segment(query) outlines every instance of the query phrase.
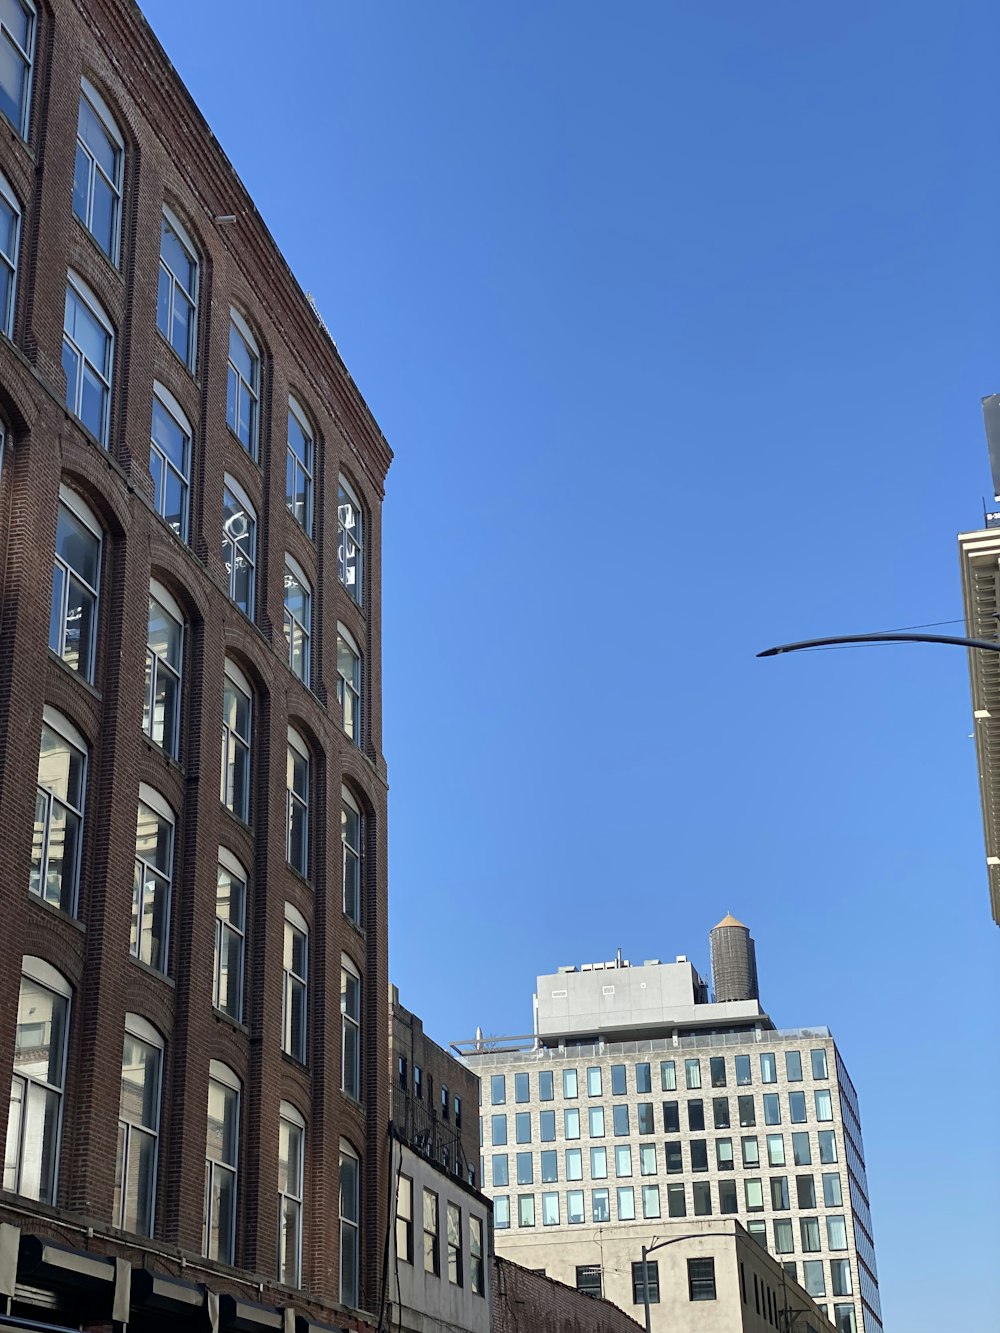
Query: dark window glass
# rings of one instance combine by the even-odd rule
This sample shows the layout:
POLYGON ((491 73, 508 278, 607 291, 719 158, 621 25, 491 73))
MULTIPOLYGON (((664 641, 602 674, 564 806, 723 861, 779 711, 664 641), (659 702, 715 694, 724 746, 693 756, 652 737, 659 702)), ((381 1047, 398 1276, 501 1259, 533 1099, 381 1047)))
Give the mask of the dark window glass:
POLYGON ((643 1305, 647 1296, 649 1305, 659 1303, 660 1298, 659 1287, 658 1262, 647 1259, 645 1267, 645 1283, 644 1279, 644 1265, 640 1262, 632 1262, 632 1277, 633 1303, 643 1305))
POLYGON ((738 1099, 739 1121, 741 1127, 753 1127, 756 1123, 754 1099, 752 1095, 741 1095, 738 1099))
POLYGON ((619 1064, 611 1066, 612 1096, 627 1096, 626 1066, 619 1064))
POLYGON ((716 1300, 716 1289, 714 1259, 687 1259, 689 1295, 691 1301, 716 1300))
POLYGON ((652 1090, 651 1073, 651 1067, 649 1063, 640 1063, 635 1066, 635 1080, 637 1093, 650 1093, 652 1090))
POLYGON ((736 1081, 738 1086, 749 1086, 752 1080, 750 1055, 737 1055, 735 1059, 736 1069, 736 1081))
POLYGON ((683 1170, 681 1142, 667 1142, 665 1145, 665 1153, 666 1169, 667 1173, 679 1173, 683 1170))
POLYGON ((710 1057, 710 1068, 711 1086, 715 1088, 726 1087, 726 1062, 724 1056, 710 1057))
POLYGON ((539 1098, 542 1101, 552 1101, 554 1098, 554 1079, 552 1071, 543 1071, 538 1074, 539 1098))
POLYGON ((679 1132, 680 1128, 679 1121, 679 1103, 676 1101, 664 1101, 662 1104, 663 1120, 663 1126, 664 1132, 670 1133, 679 1132))
POLYGON ((713 1098, 713 1120, 714 1128, 719 1129, 725 1129, 730 1128, 730 1114, 729 1101, 727 1097, 713 1098))
POLYGON ((707 1141, 702 1139, 692 1139, 689 1144, 691 1171, 708 1171, 707 1141))
POLYGON ((719 1211, 723 1214, 735 1214, 738 1210, 738 1200, 736 1180, 720 1180, 718 1184, 719 1196, 719 1211))
POLYGON ((702 1099, 688 1099, 687 1106, 688 1128, 692 1131, 701 1131, 705 1129, 704 1110, 704 1105, 702 1099))
POLYGON ((515 1103, 527 1103, 530 1099, 529 1076, 527 1073, 517 1073, 515 1076, 515 1103))

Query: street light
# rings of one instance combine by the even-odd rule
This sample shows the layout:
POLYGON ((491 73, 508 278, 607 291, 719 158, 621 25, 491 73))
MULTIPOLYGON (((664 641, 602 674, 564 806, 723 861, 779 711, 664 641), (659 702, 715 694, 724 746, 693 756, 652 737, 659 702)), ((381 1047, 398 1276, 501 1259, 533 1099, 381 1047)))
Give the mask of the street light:
POLYGON ((1000 641, 978 639, 954 636, 891 632, 828 637, 796 642, 766 649, 755 654, 759 658, 770 657, 800 650, 840 645, 873 643, 906 642, 934 643, 1000 652, 1000 641))
POLYGON ((702 1232, 691 1233, 662 1240, 657 1240, 654 1236, 654 1242, 651 1246, 642 1245, 642 1271, 645 1333, 651 1333, 649 1292, 648 1291, 648 1273, 647 1256, 658 1249, 683 1241, 695 1239, 723 1237, 728 1239, 733 1237, 734 1232, 713 1233, 702 1232))

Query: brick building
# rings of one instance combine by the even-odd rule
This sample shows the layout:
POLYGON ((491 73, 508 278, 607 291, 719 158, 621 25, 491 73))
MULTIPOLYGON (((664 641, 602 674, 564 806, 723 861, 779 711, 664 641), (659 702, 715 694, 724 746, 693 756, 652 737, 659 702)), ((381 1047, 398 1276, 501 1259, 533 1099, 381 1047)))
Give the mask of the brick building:
POLYGON ((491 1267, 491 1281, 493 1304, 492 1333, 562 1333, 636 1333, 642 1326, 610 1301, 587 1294, 501 1256, 494 1256, 491 1267))
POLYGON ((0 1060, 14 1075, 0 1086, 6 1152, 0 1208, 0 1298, 15 1315, 129 1320, 136 1329, 155 1326, 149 1311, 215 1310, 219 1328, 238 1310, 242 1327, 273 1327, 265 1305, 355 1325, 382 1300, 390 1121, 385 836, 386 779, 381 747, 380 503, 391 452, 335 348, 217 143, 132 0, 6 0, 0 11, 0 821, 0 872, 6 925, 0 937, 0 1060))

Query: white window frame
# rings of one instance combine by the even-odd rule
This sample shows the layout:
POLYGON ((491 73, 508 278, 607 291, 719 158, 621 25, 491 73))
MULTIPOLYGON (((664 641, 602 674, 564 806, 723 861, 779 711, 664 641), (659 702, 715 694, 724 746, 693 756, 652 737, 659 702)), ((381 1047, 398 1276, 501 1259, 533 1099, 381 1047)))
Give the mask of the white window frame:
POLYGON ((283 993, 282 1018, 282 1049, 285 1054, 303 1064, 307 1063, 308 1045, 308 982, 309 960, 309 927, 304 917, 294 906, 286 902, 284 906, 283 993), (302 936, 304 960, 304 970, 300 973, 294 970, 294 934, 302 936), (297 995, 301 995, 302 1028, 297 1041, 293 1026, 295 1006, 294 1002, 297 995))
MULTIPOLYGON (((66 978, 51 965, 38 957, 27 955, 22 958, 20 979, 27 978, 66 1001, 62 1038, 61 1065, 61 1082, 56 1084, 27 1073, 16 1073, 16 1066, 12 1067, 12 1087, 19 1082, 23 1089, 20 1104, 20 1117, 16 1127, 8 1120, 8 1144, 13 1131, 17 1145, 13 1159, 14 1171, 12 1180, 8 1181, 5 1160, 4 1187, 25 1197, 38 1198, 40 1202, 55 1204, 58 1197, 58 1183, 70 1023, 72 1016, 72 989, 66 978), (24 1151, 28 1128, 30 1091, 32 1087, 42 1089, 42 1095, 52 1093, 58 1097, 58 1111, 53 1152, 53 1167, 50 1198, 41 1199, 40 1194, 24 1194, 24 1151)), ((20 1007, 20 984, 19 980, 18 1005, 20 1007)), ((13 1116, 13 1098, 11 1104, 13 1116)))
POLYGON ((190 485, 193 429, 189 420, 175 396, 160 381, 154 381, 153 388, 154 397, 184 436, 184 470, 180 470, 171 462, 152 436, 152 419, 150 447, 160 460, 161 483, 161 493, 154 496, 154 507, 161 518, 170 526, 166 514, 166 483, 170 472, 181 480, 183 495, 180 540, 187 543, 189 539, 190 485))
POLYGON ((87 188, 86 217, 81 217, 73 208, 74 215, 93 238, 96 244, 116 268, 120 267, 120 241, 125 145, 123 136, 109 107, 94 85, 85 76, 81 81, 80 99, 89 103, 91 109, 117 150, 116 167, 116 180, 111 180, 97 162, 93 154, 81 138, 79 132, 79 111, 76 143, 77 151, 82 150, 89 162, 87 188), (106 251, 93 231, 94 186, 95 176, 98 172, 110 187, 114 201, 110 252, 106 251))
POLYGON ((14 125, 15 130, 22 139, 27 140, 29 112, 31 104, 34 67, 34 51, 37 32, 37 10, 31 0, 20 0, 28 20, 28 45, 26 50, 15 42, 13 36, 0 20, 0 39, 8 42, 16 54, 23 62, 26 70, 19 123, 14 125))
POLYGON ((236 561, 235 556, 237 543, 244 539, 235 537, 226 531, 226 522, 223 527, 223 548, 227 541, 232 545, 234 557, 228 572, 228 596, 234 603, 250 620, 254 619, 256 596, 256 590, 258 518, 256 508, 243 488, 231 474, 226 473, 224 477, 224 494, 227 490, 234 499, 242 504, 245 515, 251 519, 253 526, 252 539, 249 544, 249 549, 243 546, 241 550, 250 568, 248 607, 243 608, 235 598, 236 561))
POLYGON ((31 890, 44 901, 51 902, 43 888, 47 883, 52 814, 55 803, 63 807, 78 818, 79 823, 68 904, 64 906, 62 902, 50 904, 72 916, 78 915, 82 845, 85 831, 87 786, 89 762, 89 747, 84 737, 66 717, 55 709, 47 705, 43 709, 43 726, 54 732, 71 747, 81 754, 83 759, 81 780, 82 800, 78 807, 58 796, 39 782, 36 785, 37 793, 44 796, 46 807, 42 831, 42 846, 38 874, 38 890, 31 890))
POLYGON ((254 363, 256 384, 247 382, 231 358, 227 341, 227 426, 240 444, 254 461, 258 461, 259 451, 261 376, 262 358, 257 340, 246 321, 236 309, 230 308, 230 331, 235 330, 243 341, 254 363), (246 387, 251 401, 250 413, 249 444, 245 446, 238 431, 241 423, 239 408, 239 387, 246 387), (235 376, 237 383, 235 423, 229 422, 228 405, 228 376, 235 376))
MULTIPOLYGON (((103 530, 92 510, 80 496, 64 484, 60 484, 59 500, 79 522, 89 529, 98 542, 96 565, 98 573, 98 585, 92 586, 55 551, 54 563, 62 572, 63 578, 61 602, 59 610, 60 642, 58 647, 49 646, 65 661, 68 599, 71 581, 75 582, 93 597, 92 629, 89 656, 79 673, 87 682, 92 682, 93 678, 100 610, 100 579, 103 557, 103 530)), ((58 516, 56 534, 58 541, 58 516)))
POLYGON ((364 735, 362 712, 364 689, 364 659, 351 633, 343 624, 338 622, 337 628, 338 646, 337 677, 337 697, 342 709, 342 721, 344 732, 358 748, 362 748, 364 735), (341 641, 348 648, 355 658, 355 680, 350 680, 342 674, 340 663, 340 649, 341 641), (344 704, 346 695, 352 697, 354 721, 353 732, 347 729, 344 704))
POLYGON ((361 1186, 361 1159, 350 1143, 342 1137, 339 1150, 340 1166, 339 1183, 340 1255, 340 1280, 339 1289, 340 1303, 349 1308, 358 1308, 360 1297, 359 1281, 360 1267, 360 1208, 361 1186), (354 1188, 349 1210, 345 1210, 343 1167, 345 1157, 354 1163, 354 1188), (353 1233, 353 1269, 346 1271, 348 1248, 344 1243, 346 1231, 353 1233))
POLYGON ((147 626, 147 654, 146 663, 149 683, 144 704, 143 730, 147 736, 174 760, 178 760, 180 752, 180 726, 183 703, 183 673, 186 642, 186 621, 180 605, 165 586, 153 579, 150 584, 149 599, 154 602, 178 624, 180 631, 179 665, 176 669, 164 658, 150 649, 147 626), (157 742, 152 733, 152 728, 158 680, 161 671, 176 681, 176 706, 173 723, 173 734, 168 738, 165 734, 162 742, 157 742))
POLYGON ((17 294, 17 279, 22 219, 22 209, 6 177, 0 172, 0 197, 10 208, 14 215, 14 236, 12 254, 0 249, 0 265, 10 271, 10 293, 6 318, 0 321, 0 333, 13 337, 14 320, 17 294))
POLYGON ((289 396, 288 405, 289 416, 293 416, 302 432, 306 442, 306 460, 301 460, 292 448, 291 443, 286 440, 286 504, 294 519, 309 537, 313 538, 313 500, 316 463, 316 444, 315 433, 303 408, 293 396, 289 396), (293 507, 296 487, 289 494, 288 481, 289 470, 297 482, 301 474, 305 499, 305 510, 304 521, 299 519, 293 507))
POLYGON ((355 489, 346 476, 340 474, 338 478, 338 579, 356 604, 364 608, 364 585, 365 563, 364 559, 365 521, 365 511, 359 500, 355 489), (354 567, 355 576, 353 580, 348 579, 347 545, 348 539, 354 544, 356 552, 354 567), (348 502, 353 504, 356 518, 353 535, 349 537, 346 510, 348 502))
POLYGON ((200 275, 200 262, 199 253, 186 229, 171 209, 165 204, 162 209, 159 260, 159 267, 166 276, 169 285, 168 315, 168 330, 162 330, 157 317, 157 327, 171 348, 189 371, 194 373, 196 365, 198 310, 200 275), (189 293, 164 257, 162 225, 164 220, 190 258, 194 267, 194 291, 189 293), (174 311, 178 293, 183 293, 180 299, 186 300, 191 307, 187 356, 181 357, 173 343, 169 330, 172 325, 174 311))
POLYGON ((292 727, 287 728, 286 797, 286 862, 304 878, 308 879, 310 856, 310 809, 311 755, 308 747, 299 733, 292 727), (297 812, 301 815, 303 827, 303 858, 301 866, 292 860, 292 827, 297 812), (305 796, 294 789, 294 770, 296 757, 305 763, 305 796))
POLYGON ((313 614, 313 590, 311 581, 299 563, 286 551, 285 558, 284 630, 288 652, 288 665, 293 674, 309 688, 311 682, 311 633, 313 614), (289 575, 298 583, 304 595, 305 611, 305 621, 300 620, 289 607, 287 596, 289 575), (302 674, 295 670, 295 649, 297 641, 301 646, 302 674))
POLYGON ((341 1060, 342 1090, 356 1102, 361 1102, 361 1081, 362 1047, 361 1040, 363 1009, 363 987, 361 974, 348 956, 343 954, 341 960, 341 1004, 342 1026, 341 1060), (344 977, 351 977, 356 984, 357 1014, 348 1013, 348 991, 344 977), (353 1064, 353 1075, 352 1086, 348 1085, 348 1067, 347 1052, 349 1035, 353 1036, 355 1054, 353 1064))
MULTIPOLYGON (((155 1098, 156 1124, 151 1127, 123 1118, 120 1103, 119 1116, 119 1150, 116 1165, 116 1193, 118 1197, 118 1206, 113 1219, 114 1226, 145 1236, 152 1236, 155 1219, 155 1203, 157 1186, 161 1107, 165 1045, 163 1037, 155 1026, 137 1014, 125 1013, 125 1038, 131 1037, 158 1051, 155 1098), (132 1139, 144 1135, 153 1141, 153 1165, 150 1198, 150 1212, 144 1227, 128 1228, 126 1213, 126 1184, 129 1178, 129 1161, 133 1145, 132 1139)), ((124 1045, 123 1041, 123 1066, 122 1085, 124 1085, 124 1045)))
POLYGON ((281 1101, 279 1113, 278 1247, 278 1281, 293 1287, 301 1286, 305 1143, 306 1125, 304 1118, 290 1102, 281 1101), (297 1178, 293 1180, 289 1172, 285 1182, 285 1188, 281 1189, 282 1155, 281 1139, 283 1135, 290 1138, 292 1132, 298 1135, 297 1178), (293 1217, 294 1261, 289 1271, 285 1240, 287 1233, 287 1218, 293 1217))
POLYGON ((139 900, 136 904, 134 884, 132 924, 135 935, 135 947, 130 949, 132 956, 137 958, 157 972, 168 975, 170 959, 170 936, 172 913, 172 895, 176 846, 176 834, 177 818, 172 808, 162 794, 147 784, 140 782, 138 801, 167 822, 170 827, 170 840, 167 872, 163 872, 150 863, 140 858, 137 844, 135 859, 136 867, 142 866, 151 870, 156 877, 163 876, 166 880, 165 892, 166 900, 163 914, 164 928, 161 944, 162 957, 159 965, 143 958, 145 935, 143 929, 144 911, 147 898, 148 880, 144 869, 139 900))
POLYGON ((366 832, 364 812, 348 787, 342 784, 341 789, 342 893, 342 906, 344 915, 357 926, 361 927, 363 923, 363 902, 365 863, 365 840, 366 832), (348 807, 357 816, 358 838, 358 847, 351 846, 347 838, 347 822, 344 817, 344 807, 348 807), (355 913, 349 910, 347 892, 349 876, 348 871, 349 864, 354 864, 357 883, 357 904, 355 913))
POLYGON ((213 1007, 241 1023, 243 1015, 247 898, 249 891, 249 877, 241 862, 224 847, 219 846, 217 859, 218 867, 224 869, 231 877, 239 880, 243 886, 242 908, 239 925, 234 924, 231 919, 223 919, 218 913, 218 879, 217 882, 214 968, 213 975, 213 1007), (221 1005, 221 988, 223 945, 229 936, 235 936, 239 942, 239 954, 237 974, 235 979, 236 995, 235 1013, 221 1005))
POLYGON ((249 680, 235 663, 227 657, 224 664, 224 683, 222 733, 221 802, 236 818, 249 825, 252 808, 253 771, 252 752, 255 695, 249 680), (229 726, 225 711, 225 678, 249 699, 249 729, 245 737, 229 726), (241 809, 228 801, 229 772, 234 745, 244 747, 247 756, 246 773, 246 789, 241 809))
POLYGON ((236 1095, 236 1141, 234 1145, 234 1161, 230 1163, 210 1157, 207 1152, 207 1101, 206 1106, 206 1168, 203 1247, 205 1254, 231 1264, 235 1262, 236 1234, 236 1221, 238 1208, 240 1133, 242 1106, 242 1083, 233 1070, 223 1063, 213 1059, 210 1063, 209 1074, 209 1086, 213 1083, 236 1095), (233 1241, 233 1253, 226 1255, 211 1256, 209 1242, 212 1230, 213 1213, 212 1206, 216 1177, 226 1173, 233 1181, 231 1214, 229 1220, 229 1232, 233 1241))
MULTIPOLYGON (((67 275, 67 299, 71 289, 105 331, 108 337, 107 350, 107 369, 100 369, 88 360, 83 351, 67 331, 64 309, 63 343, 68 343, 74 354, 79 357, 80 364, 90 366, 95 375, 104 386, 103 411, 100 431, 94 435, 105 449, 109 447, 110 424, 116 341, 115 329, 98 298, 85 282, 71 269, 67 275)), ((83 389, 82 369, 77 381, 73 404, 67 403, 67 407, 85 429, 89 430, 81 415, 83 389)))

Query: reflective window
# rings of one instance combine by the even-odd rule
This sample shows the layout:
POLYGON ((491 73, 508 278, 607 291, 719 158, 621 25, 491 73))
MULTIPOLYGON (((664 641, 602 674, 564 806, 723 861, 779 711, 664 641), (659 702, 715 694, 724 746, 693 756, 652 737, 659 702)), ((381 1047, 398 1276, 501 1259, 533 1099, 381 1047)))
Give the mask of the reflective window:
POLYGON ((515 1073, 514 1080, 515 1103, 527 1103, 530 1099, 530 1079, 528 1073, 515 1073))
POLYGON ((224 805, 246 824, 250 819, 252 698, 249 683, 241 671, 228 658, 225 663, 223 712, 221 801, 224 805))
POLYGON ((564 1108, 564 1137, 569 1140, 579 1139, 581 1134, 580 1125, 580 1113, 578 1108, 564 1108))
POLYGON ((788 1093, 789 1107, 789 1116, 792 1123, 802 1123, 806 1122, 806 1108, 805 1093, 800 1091, 792 1091, 788 1093))
POLYGON ((754 1167, 759 1165, 759 1144, 756 1136, 746 1136, 741 1139, 742 1159, 744 1167, 754 1167))
POLYGON ((760 1178, 746 1177, 744 1182, 745 1205, 748 1212, 762 1211, 764 1206, 762 1182, 760 1178))
POLYGON ((518 1195, 518 1227, 535 1227, 535 1200, 533 1195, 518 1195))
POLYGON ((516 1157, 516 1180, 518 1185, 529 1185, 534 1183, 533 1162, 533 1154, 529 1152, 517 1152, 516 1157))
POLYGON ((210 1066, 207 1121, 204 1249, 207 1257, 229 1264, 235 1262, 236 1214, 238 1175, 238 1157, 241 1084, 235 1074, 225 1065, 213 1060, 210 1066))
POLYGON ((538 1075, 538 1092, 540 1101, 550 1101, 554 1100, 554 1077, 552 1071, 541 1071, 538 1075))
POLYGON ((659 1218, 661 1214, 659 1185, 642 1185, 643 1217, 649 1219, 659 1218))
POLYGON ((826 1220, 827 1239, 829 1250, 847 1250, 847 1235, 845 1219, 843 1215, 827 1215, 826 1220))
POLYGON ((720 1088, 726 1086, 726 1058, 722 1056, 710 1057, 710 1079, 712 1088, 720 1088))
POLYGON ((153 1234, 154 1207, 158 1149, 163 1042, 158 1032, 145 1020, 136 1015, 127 1014, 123 1049, 113 1212, 113 1226, 148 1237, 153 1234))
MULTIPOLYGON (((349 1145, 341 1139, 340 1150, 339 1210, 340 1214, 340 1302, 351 1309, 359 1306, 359 1277, 360 1257, 359 1234, 360 1208, 360 1161, 349 1145)), ((427 1212, 426 1202, 428 1193, 425 1189, 425 1246, 426 1240, 427 1212)), ((434 1196, 435 1239, 436 1243, 436 1210, 437 1196, 434 1196)), ((439 1259, 434 1272, 439 1271, 439 1259)))
POLYGON ((602 1095, 602 1072, 600 1067, 591 1067, 587 1069, 587 1092, 589 1097, 598 1097, 602 1095))
POLYGON ((23 138, 27 136, 30 86, 35 32, 35 9, 27 0, 3 0, 0 10, 0 110, 23 138))
POLYGON ((357 1101, 361 1101, 361 1063, 360 1059, 361 1003, 361 979, 346 958, 342 960, 341 975, 342 1051, 342 1089, 357 1101))
POLYGON ((811 1155, 810 1140, 808 1132, 797 1132, 792 1134, 793 1152, 793 1159, 794 1165, 811 1165, 811 1155))
POLYGON ((802 1065, 800 1052, 796 1051, 785 1051, 785 1057, 786 1077, 789 1082, 802 1081, 802 1065))
POLYGON ((749 1086, 752 1081, 750 1055, 738 1055, 735 1057, 736 1077, 736 1082, 738 1086, 749 1086))
POLYGON ((574 1099, 578 1097, 578 1083, 577 1070, 567 1068, 563 1070, 563 1097, 569 1099, 574 1099))
POLYGON ((841 1183, 841 1179, 838 1173, 824 1173, 822 1177, 824 1205, 828 1207, 837 1207, 843 1204, 841 1183))
POLYGON ((740 1095, 738 1099, 739 1122, 742 1127, 750 1127, 756 1125, 755 1105, 753 1095, 740 1095))
POLYGON ((637 1093, 650 1093, 652 1089, 651 1066, 647 1063, 640 1063, 635 1066, 635 1080, 637 1093))
POLYGON ((542 1197, 542 1218, 543 1226, 550 1226, 559 1225, 560 1220, 559 1197, 558 1192, 543 1192, 542 1197))
POLYGON ((662 1061, 660 1066, 661 1086, 661 1091, 672 1091, 676 1090, 676 1070, 674 1060, 662 1061))
POLYGON ((492 1172, 492 1182, 494 1187, 507 1187, 509 1183, 509 1159, 507 1153, 492 1154, 491 1164, 492 1172))
MULTIPOLYGON (((655 1130, 653 1110, 653 1105, 650 1101, 637 1104, 637 1114, 638 1134, 643 1135, 653 1134, 655 1130)), ((626 1119, 626 1129, 622 1132, 627 1132, 627 1116, 626 1119)))
POLYGON ((157 327, 188 369, 193 371, 195 364, 197 330, 198 262, 194 247, 180 223, 169 210, 164 210, 161 222, 161 231, 157 302, 157 327))
POLYGON ((251 620, 254 616, 255 598, 256 535, 257 515, 246 494, 231 477, 227 475, 223 495, 223 516, 222 559, 227 572, 228 596, 251 620))
POLYGON ((826 1289, 824 1265, 821 1260, 805 1260, 803 1264, 803 1285, 807 1293, 813 1297, 823 1297, 826 1293, 826 1289))
POLYGON ((834 1304, 834 1311, 833 1316, 835 1325, 839 1333, 858 1333, 854 1303, 840 1304, 834 1304))
POLYGON ((644 1176, 651 1176, 657 1174, 657 1162, 655 1145, 649 1144, 639 1145, 640 1174, 644 1176))
POLYGON ((551 1142, 555 1141, 556 1134, 555 1123, 555 1112, 551 1110, 539 1112, 539 1137, 541 1142, 551 1142))
MULTIPOLYGON (((20 233, 20 209, 16 198, 5 177, 0 173, 0 332, 12 337, 14 321, 17 269, 20 233)), ((2 20, 0 20, 0 71, 2 67, 3 35, 2 20)), ((3 74, 0 72, 0 105, 2 105, 2 92, 3 74)))
POLYGON ((828 1122, 833 1120, 832 1101, 829 1089, 820 1089, 814 1091, 816 1119, 821 1122, 828 1122))
POLYGON ((153 500, 155 509, 181 540, 187 542, 188 536, 190 465, 192 431, 190 424, 176 400, 163 386, 155 384, 153 398, 150 451, 150 469, 153 485, 153 500))
POLYGON ((286 505, 297 523, 312 537, 313 528, 313 493, 314 447, 313 433, 304 412, 291 397, 288 404, 287 427, 286 482, 286 505))
POLYGON ((519 1112, 515 1114, 515 1139, 517 1143, 530 1143, 532 1140, 531 1112, 519 1112))
POLYGON ((590 1152, 590 1173, 592 1178, 601 1179, 608 1178, 607 1148, 603 1147, 591 1147, 590 1152))
POLYGON ((814 1176, 810 1175, 801 1175, 796 1177, 796 1197, 798 1207, 808 1210, 816 1209, 816 1194, 814 1176))
POLYGON ((565 1149, 565 1161, 566 1177, 568 1181, 582 1180, 582 1149, 565 1149))
POLYGON ((111 323, 97 299, 81 279, 70 273, 67 286, 64 314, 64 331, 62 349, 62 364, 66 377, 66 406, 104 447, 108 447, 114 335, 111 323))
POLYGON ((772 1053, 766 1052, 760 1054, 761 1081, 765 1084, 774 1084, 777 1080, 777 1071, 776 1056, 772 1053))
POLYGON ((505 1075, 501 1074, 495 1074, 491 1076, 490 1084, 491 1090, 491 1104, 496 1105, 501 1105, 505 1104, 506 1098, 506 1082, 505 1075))
POLYGON ((731 1138, 716 1138, 715 1143, 717 1168, 721 1171, 730 1171, 734 1169, 733 1146, 731 1138))
POLYGON ((359 606, 363 605, 363 523, 361 506, 350 484, 342 475, 339 480, 338 497, 338 576, 341 583, 359 606))
POLYGON ((828 1074, 826 1049, 813 1049, 810 1054, 812 1077, 817 1080, 828 1079, 828 1074))
POLYGON ((310 685, 310 642, 312 619, 312 588, 301 567, 286 553, 284 576, 284 627, 290 670, 306 685, 310 685))
POLYGON ((611 1072, 612 1096, 623 1096, 627 1095, 627 1082, 626 1067, 620 1064, 611 1066, 611 1072))
POLYGON ((158 793, 141 783, 138 809, 130 945, 131 954, 159 972, 167 972, 173 860, 174 818, 172 810, 158 793))
POLYGON ((609 1190, 605 1188, 597 1188, 591 1190, 591 1209, 592 1219, 594 1223, 606 1222, 610 1220, 610 1197, 609 1190))
POLYGON ((770 1177, 771 1208, 776 1211, 783 1211, 790 1209, 790 1199, 787 1176, 770 1177))
POLYGON ((605 1133, 605 1125, 604 1108, 599 1106, 589 1108, 589 1133, 591 1137, 603 1137, 605 1133))
POLYGON ((686 1087, 689 1089, 697 1089, 701 1087, 701 1071, 700 1060, 696 1059, 687 1059, 685 1062, 685 1073, 686 1087))
POLYGON ((631 1148, 628 1144, 615 1146, 615 1173, 618 1178, 628 1177, 632 1176, 632 1163, 631 1148))
POLYGON ((819 1220, 815 1218, 808 1218, 802 1217, 800 1223, 801 1249, 806 1253, 818 1252, 820 1248, 820 1239, 819 1220))
POLYGON ((555 1149, 541 1151, 540 1157, 541 1183, 552 1183, 558 1181, 558 1154, 555 1149))
POLYGON ((507 1118, 505 1114, 494 1114, 491 1118, 491 1141, 493 1146, 503 1146, 507 1144, 507 1118))
POLYGON ((71 989, 59 973, 41 960, 27 957, 23 960, 18 1005, 3 1182, 4 1189, 47 1204, 55 1204, 71 989))
POLYGON ((239 1022, 243 1013, 243 993, 247 875, 241 864, 224 849, 220 848, 217 876, 213 1002, 215 1007, 239 1022))
POLYGON ((308 750, 300 735, 293 728, 288 728, 287 735, 286 768, 286 859, 289 865, 304 878, 309 878, 309 813, 310 759, 308 750))
POLYGON ((503 1230, 510 1228, 510 1197, 506 1196, 496 1196, 493 1201, 494 1205, 494 1228, 503 1230))
POLYGON ((778 1093, 766 1093, 763 1095, 764 1117, 764 1121, 766 1125, 776 1125, 781 1123, 780 1101, 778 1093))
POLYGON ((849 1296, 853 1294, 852 1276, 849 1259, 830 1260, 832 1295, 837 1296, 849 1296))
POLYGON ((341 823, 343 866, 343 910, 346 917, 357 925, 362 924, 363 815, 346 787, 341 788, 341 823))
POLYGON ((29 889, 52 905, 72 915, 77 912, 86 784, 87 748, 81 735, 62 715, 46 706, 40 743, 29 889))
POLYGON ((776 1166, 785 1165, 785 1153, 784 1140, 782 1134, 768 1134, 766 1138, 768 1159, 769 1165, 776 1166))
POLYGON ((715 1129, 725 1129, 730 1128, 730 1112, 729 1099, 725 1097, 720 1098, 713 1098, 713 1124, 715 1129))
POLYGON ((258 403, 260 387, 260 355, 254 338, 244 320, 233 309, 230 321, 226 419, 229 427, 252 458, 256 459, 258 450, 258 403))
POLYGON ((84 80, 80 98, 73 189, 73 211, 94 238, 107 257, 117 266, 119 258, 119 229, 124 148, 122 137, 104 101, 88 81, 84 80))
POLYGON ((305 1124, 297 1110, 285 1101, 280 1104, 279 1133, 278 1194, 278 1281, 297 1288, 301 1283, 302 1224, 305 1124))
POLYGON ((282 1051, 302 1063, 306 1063, 307 1023, 308 950, 308 929, 305 921, 295 908, 285 903, 283 962, 283 1026, 282 1051))
POLYGON ((775 1219, 773 1225, 775 1254, 786 1254, 794 1252, 794 1237, 792 1219, 775 1219))
POLYGON ((818 1130, 819 1159, 822 1164, 835 1164, 838 1160, 837 1148, 834 1130, 818 1130))
POLYGON ((616 1194, 617 1216, 619 1220, 634 1220, 636 1215, 635 1210, 635 1198, 633 1186, 617 1187, 616 1194))
POLYGON ((144 698, 143 731, 172 758, 177 759, 179 755, 184 626, 179 606, 163 586, 153 583, 150 588, 144 698))
POLYGON ((622 1103, 613 1105, 613 1132, 615 1136, 628 1136, 629 1132, 629 1109, 627 1104, 622 1103))
POLYGON ((338 626, 337 647, 337 697, 342 710, 343 727, 347 736, 358 746, 362 746, 362 718, 361 703, 362 681, 362 664, 360 654, 354 641, 343 626, 338 626))
POLYGON ((50 618, 49 647, 86 680, 93 681, 101 554, 101 529, 92 512, 76 494, 64 486, 60 486, 50 618))

